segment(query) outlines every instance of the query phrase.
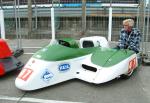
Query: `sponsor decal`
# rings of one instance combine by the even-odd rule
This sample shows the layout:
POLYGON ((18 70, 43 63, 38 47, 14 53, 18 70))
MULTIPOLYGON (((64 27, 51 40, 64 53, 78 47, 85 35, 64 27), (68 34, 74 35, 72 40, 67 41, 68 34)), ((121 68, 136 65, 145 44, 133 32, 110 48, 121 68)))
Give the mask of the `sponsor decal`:
POLYGON ((135 57, 134 59, 130 60, 129 63, 128 72, 129 72, 133 69, 135 69, 137 64, 136 59, 135 57))
POLYGON ((47 82, 55 75, 51 72, 47 70, 49 69, 46 69, 43 74, 42 77, 42 79, 46 82, 47 82))
POLYGON ((70 69, 70 64, 68 63, 62 63, 64 64, 60 64, 58 67, 59 71, 66 71, 70 69))
POLYGON ((33 72, 33 70, 28 68, 26 68, 22 69, 22 70, 18 77, 19 78, 25 81, 27 81, 33 72))

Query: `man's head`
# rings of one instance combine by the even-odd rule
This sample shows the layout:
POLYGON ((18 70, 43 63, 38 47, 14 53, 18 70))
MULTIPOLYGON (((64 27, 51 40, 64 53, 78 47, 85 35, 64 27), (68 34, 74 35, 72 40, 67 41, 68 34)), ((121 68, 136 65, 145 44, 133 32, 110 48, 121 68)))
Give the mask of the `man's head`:
POLYGON ((131 31, 131 30, 134 25, 134 20, 132 19, 125 19, 123 22, 124 29, 127 31, 131 31))

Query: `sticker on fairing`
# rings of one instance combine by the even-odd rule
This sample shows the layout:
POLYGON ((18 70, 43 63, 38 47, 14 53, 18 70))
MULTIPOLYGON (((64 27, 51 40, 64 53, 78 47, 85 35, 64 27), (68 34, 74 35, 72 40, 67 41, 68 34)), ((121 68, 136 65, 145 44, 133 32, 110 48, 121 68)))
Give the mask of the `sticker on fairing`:
POLYGON ((19 78, 25 81, 27 81, 33 72, 33 70, 28 68, 26 68, 22 69, 22 70, 18 77, 19 78))
POLYGON ((135 57, 134 60, 133 58, 130 62, 129 60, 129 65, 128 69, 129 73, 132 69, 135 69, 137 64, 136 59, 135 57))
POLYGON ((62 63, 64 64, 60 64, 58 67, 59 71, 65 71, 69 70, 71 66, 70 65, 69 63, 62 63))
POLYGON ((47 82, 55 75, 47 69, 46 69, 43 74, 42 77, 42 79, 46 82, 47 82))

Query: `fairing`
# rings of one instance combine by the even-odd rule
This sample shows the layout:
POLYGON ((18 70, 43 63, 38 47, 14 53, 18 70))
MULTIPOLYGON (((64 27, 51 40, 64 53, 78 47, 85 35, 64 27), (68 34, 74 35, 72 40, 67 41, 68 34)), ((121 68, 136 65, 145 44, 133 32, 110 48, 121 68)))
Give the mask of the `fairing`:
POLYGON ((89 48, 71 48, 60 45, 53 45, 51 46, 49 45, 39 51, 35 54, 33 56, 24 67, 23 69, 19 75, 16 79, 15 83, 17 88, 18 88, 22 90, 34 90, 45 87, 60 83, 61 82, 76 78, 79 79, 83 80, 87 82, 98 84, 106 82, 111 80, 122 74, 123 74, 127 73, 130 65, 130 61, 135 61, 134 63, 134 67, 131 68, 134 69, 137 67, 137 55, 133 52, 129 50, 118 50, 107 48, 101 48, 97 47, 89 48))

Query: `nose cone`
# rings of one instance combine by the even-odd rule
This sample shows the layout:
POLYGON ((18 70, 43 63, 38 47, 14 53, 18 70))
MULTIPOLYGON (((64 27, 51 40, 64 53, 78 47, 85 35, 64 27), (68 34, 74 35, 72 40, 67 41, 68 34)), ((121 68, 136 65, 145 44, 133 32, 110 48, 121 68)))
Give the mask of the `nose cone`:
POLYGON ((24 87, 28 87, 24 85, 26 84, 20 79, 16 78, 15 82, 15 86, 19 89, 23 90, 27 90, 28 89, 24 87))
POLYGON ((25 91, 29 91, 38 89, 51 85, 51 82, 48 81, 54 76, 47 70, 43 70, 43 68, 39 70, 38 69, 35 71, 31 70, 33 69, 28 69, 24 68, 20 73, 16 79, 15 82, 15 84, 17 88, 25 91))
POLYGON ((18 89, 25 90, 29 90, 33 89, 33 85, 34 87, 33 83, 34 83, 33 80, 34 82, 33 77, 34 73, 32 69, 26 68, 22 69, 22 70, 18 76, 15 81, 15 84, 18 89))
POLYGON ((37 80, 31 80, 31 79, 27 81, 25 81, 17 77, 15 81, 15 86, 19 89, 24 91, 28 91, 35 90, 41 88, 41 85, 40 84, 36 84, 39 83, 35 81, 37 80))

